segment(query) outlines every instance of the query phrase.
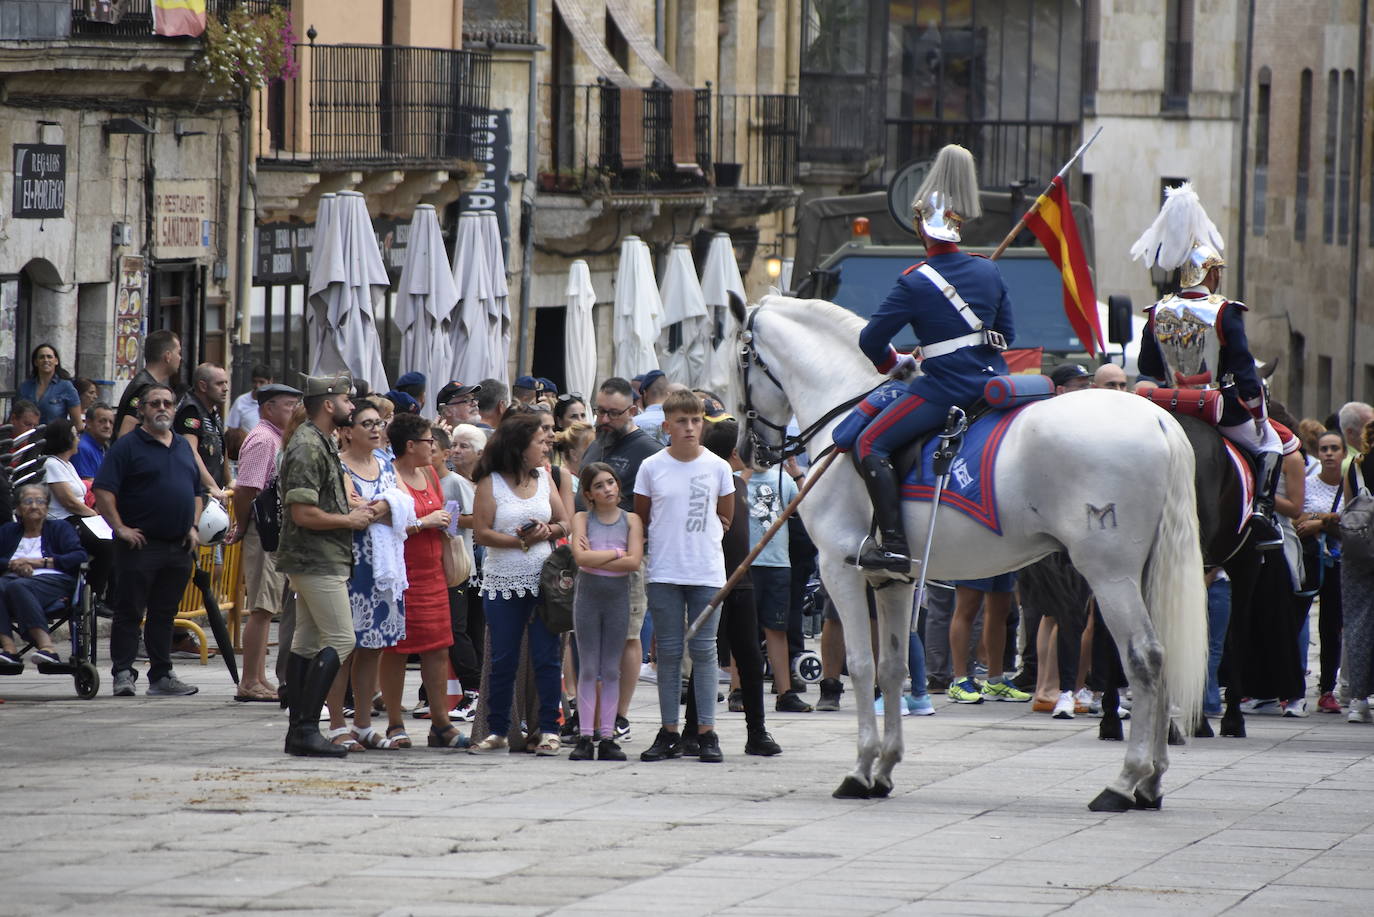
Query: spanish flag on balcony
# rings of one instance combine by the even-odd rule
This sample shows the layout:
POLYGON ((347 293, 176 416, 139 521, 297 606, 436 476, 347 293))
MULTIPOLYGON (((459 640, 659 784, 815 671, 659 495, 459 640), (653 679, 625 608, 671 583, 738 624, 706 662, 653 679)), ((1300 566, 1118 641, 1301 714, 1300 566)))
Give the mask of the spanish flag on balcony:
POLYGON ((1037 199, 1035 210, 1026 217, 1026 225, 1043 244, 1049 257, 1062 272, 1065 311, 1070 324, 1090 355, 1095 355, 1103 340, 1092 281, 1065 187, 1061 176, 1055 176, 1048 190, 1037 199))
POLYGON ((197 37, 203 34, 206 28, 207 0, 153 0, 152 5, 155 34, 168 37, 183 36, 197 37))

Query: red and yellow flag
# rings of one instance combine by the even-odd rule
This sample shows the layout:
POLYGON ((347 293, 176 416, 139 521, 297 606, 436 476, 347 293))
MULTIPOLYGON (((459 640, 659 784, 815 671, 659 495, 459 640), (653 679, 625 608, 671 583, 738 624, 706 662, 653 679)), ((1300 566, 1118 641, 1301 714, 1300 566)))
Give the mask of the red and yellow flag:
POLYGON ((197 37, 203 34, 206 27, 207 5, 205 0, 153 0, 152 6, 155 34, 168 37, 183 36, 197 37))
POLYGON ((1095 355, 1103 340, 1092 281, 1065 187, 1061 177, 1055 176, 1048 192, 1038 197, 1035 211, 1027 217, 1026 225, 1042 243, 1052 261, 1062 271, 1065 311, 1070 324, 1091 355, 1095 355))

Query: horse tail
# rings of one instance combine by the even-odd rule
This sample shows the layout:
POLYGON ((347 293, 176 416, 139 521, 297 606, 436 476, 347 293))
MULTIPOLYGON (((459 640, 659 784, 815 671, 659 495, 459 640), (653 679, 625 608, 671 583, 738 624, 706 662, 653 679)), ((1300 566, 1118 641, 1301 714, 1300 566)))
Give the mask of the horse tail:
POLYGON ((1178 707, 1190 735, 1195 718, 1199 715, 1206 685, 1208 634, 1206 595, 1196 502, 1194 450, 1179 424, 1171 421, 1160 421, 1168 446, 1166 483, 1163 495, 1163 509, 1146 567, 1144 599, 1165 651, 1164 675, 1171 702, 1178 707))

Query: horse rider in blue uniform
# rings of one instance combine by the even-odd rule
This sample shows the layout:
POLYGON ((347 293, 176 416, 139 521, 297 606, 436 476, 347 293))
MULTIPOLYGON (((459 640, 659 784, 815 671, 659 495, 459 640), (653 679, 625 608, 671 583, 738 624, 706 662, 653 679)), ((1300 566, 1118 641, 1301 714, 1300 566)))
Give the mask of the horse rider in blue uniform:
POLYGON ((1191 184, 1169 189, 1159 216, 1131 248, 1132 257, 1179 273, 1180 292, 1167 295, 1146 310, 1148 318, 1138 361, 1139 372, 1167 387, 1220 389, 1224 407, 1217 431, 1258 459, 1256 490, 1249 523, 1257 550, 1281 549, 1284 539, 1274 519, 1274 498, 1281 471, 1283 444, 1267 417, 1265 394, 1247 340, 1244 321, 1245 305, 1216 294, 1225 262, 1220 253, 1225 244, 1191 184))
POLYGON ((927 253, 927 260, 906 270, 860 334, 858 345, 879 371, 904 379, 917 366, 914 356, 897 352, 889 342, 908 324, 921 342, 921 373, 862 430, 852 454, 873 504, 881 545, 867 538, 857 560, 861 568, 908 573, 912 564, 903 525, 899 478, 890 455, 926 433, 943 428, 951 406, 969 407, 982 396, 985 384, 991 377, 1009 372, 1000 353, 1014 338, 1012 309, 1001 273, 992 260, 960 251, 960 223, 982 215, 975 166, 971 153, 957 144, 943 147, 913 202, 917 225, 927 253))

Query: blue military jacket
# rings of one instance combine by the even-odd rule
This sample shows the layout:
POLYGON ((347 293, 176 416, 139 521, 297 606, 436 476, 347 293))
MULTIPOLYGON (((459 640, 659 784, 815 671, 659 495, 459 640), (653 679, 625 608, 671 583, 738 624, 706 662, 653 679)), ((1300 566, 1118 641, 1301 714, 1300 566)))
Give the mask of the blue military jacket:
MULTIPOLYGON (((907 324, 924 346, 969 334, 970 327, 940 290, 914 268, 906 270, 860 334, 859 347, 882 373, 891 369, 897 357, 889 342, 907 324)), ((1014 337, 1013 313, 1006 286, 996 265, 988 259, 963 252, 950 242, 929 246, 927 262, 954 287, 987 328, 1001 333, 1010 344, 1014 337)), ((913 389, 929 395, 933 387, 948 396, 949 403, 970 403, 980 397, 988 377, 1009 371, 998 350, 988 346, 965 347, 952 353, 922 360, 922 375, 912 382, 913 389)))

